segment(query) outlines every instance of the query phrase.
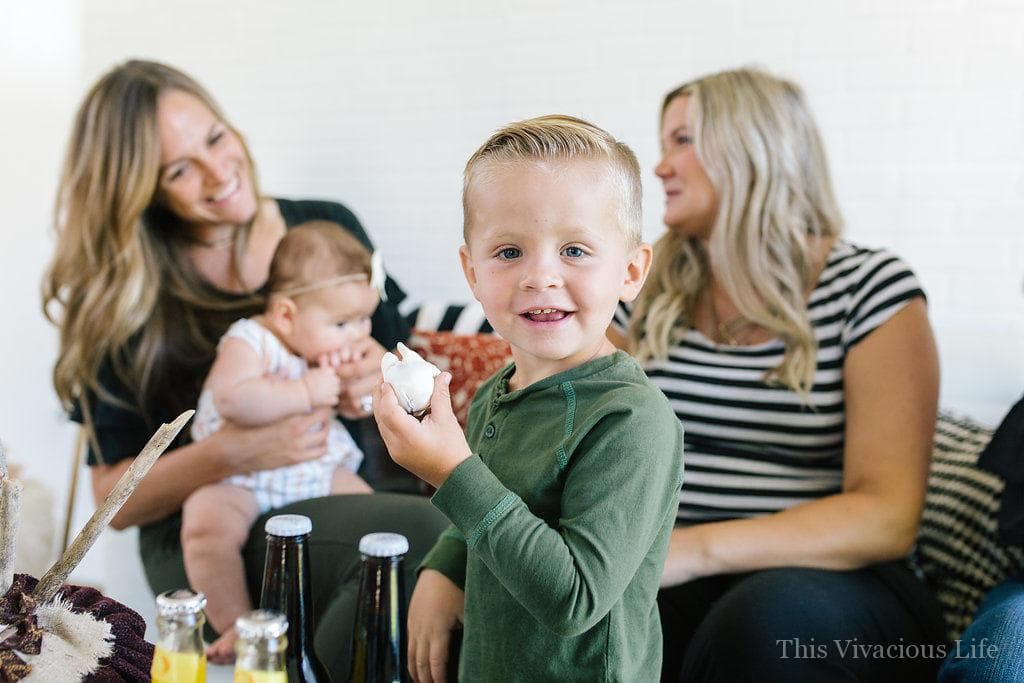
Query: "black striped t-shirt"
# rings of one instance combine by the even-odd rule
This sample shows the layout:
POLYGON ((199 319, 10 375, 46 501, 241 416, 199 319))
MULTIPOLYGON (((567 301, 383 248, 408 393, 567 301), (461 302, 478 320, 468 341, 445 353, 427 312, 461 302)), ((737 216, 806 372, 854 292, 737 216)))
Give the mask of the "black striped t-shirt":
MULTIPOLYGON (((789 388, 765 384, 766 372, 781 364, 785 346, 777 339, 750 346, 733 347, 717 344, 695 329, 685 329, 665 360, 649 360, 643 365, 649 377, 666 395, 685 429, 685 472, 677 521, 684 523, 755 516, 773 512, 841 491, 845 418, 843 374, 844 357, 851 348, 916 297, 925 297, 919 281, 907 265, 890 251, 867 249, 837 240, 809 299, 809 314, 818 345, 817 362, 809 407, 789 388)), ((613 325, 623 334, 632 308, 624 304, 617 310, 613 325)))

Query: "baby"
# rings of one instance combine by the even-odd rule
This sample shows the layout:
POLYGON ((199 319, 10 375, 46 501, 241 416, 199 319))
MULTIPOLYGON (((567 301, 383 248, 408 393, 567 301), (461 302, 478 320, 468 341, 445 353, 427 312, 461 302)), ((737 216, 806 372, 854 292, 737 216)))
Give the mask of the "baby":
MULTIPOLYGON (((379 303, 378 291, 371 285, 371 256, 359 241, 338 225, 325 221, 312 221, 292 228, 280 242, 271 263, 266 307, 262 315, 236 321, 221 339, 216 358, 203 387, 191 433, 196 442, 216 432, 224 420, 247 426, 267 424, 289 416, 337 404, 342 386, 334 367, 350 359, 350 345, 370 335, 370 317, 379 303)), ((241 550, 255 519, 264 512, 300 500, 333 494, 370 493, 370 487, 355 473, 364 456, 338 419, 330 421, 327 454, 316 460, 235 476, 196 491, 184 502, 181 538, 187 575, 192 588, 206 594, 208 620, 220 636, 206 651, 211 662, 230 662, 234 656, 234 619, 252 608, 246 585, 241 550)))

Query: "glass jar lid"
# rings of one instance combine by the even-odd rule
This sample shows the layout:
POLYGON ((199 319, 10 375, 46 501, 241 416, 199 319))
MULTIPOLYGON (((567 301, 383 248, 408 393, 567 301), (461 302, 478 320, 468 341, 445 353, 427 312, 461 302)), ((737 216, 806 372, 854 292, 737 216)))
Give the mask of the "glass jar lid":
POLYGON ((235 626, 239 638, 250 640, 279 638, 287 633, 288 623, 284 615, 276 611, 259 609, 243 614, 236 619, 235 626))
POLYGON ((157 596, 156 601, 157 609, 160 614, 166 616, 175 615, 194 614, 203 610, 206 604, 206 596, 200 592, 195 592, 187 588, 166 591, 157 596))

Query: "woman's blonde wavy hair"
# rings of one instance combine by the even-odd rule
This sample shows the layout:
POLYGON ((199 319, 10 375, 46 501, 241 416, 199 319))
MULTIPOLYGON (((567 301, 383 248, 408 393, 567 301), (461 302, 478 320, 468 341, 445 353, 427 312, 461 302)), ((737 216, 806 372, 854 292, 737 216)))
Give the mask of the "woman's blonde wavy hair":
MULTIPOLYGON (((167 90, 179 90, 197 97, 218 117, 227 122, 213 98, 191 77, 172 67, 151 61, 131 60, 112 69, 94 84, 76 114, 58 187, 55 210, 56 251, 42 284, 43 314, 60 329, 60 348, 52 376, 57 395, 66 408, 79 405, 90 428, 90 396, 124 405, 99 381, 108 363, 115 378, 139 398, 140 404, 128 406, 150 419, 158 404, 161 413, 192 407, 199 390, 189 372, 210 367, 221 325, 243 312, 260 308, 255 296, 229 296, 202 282, 180 254, 184 231, 180 220, 157 202, 161 152, 157 118, 158 97, 167 90)), ((236 264, 248 237, 248 224, 240 230, 234 246, 236 264)))
POLYGON ((786 344, 783 362, 765 379, 790 387, 808 399, 816 367, 816 341, 808 317, 806 297, 815 276, 815 265, 808 238, 838 236, 843 223, 833 190, 822 141, 800 87, 752 67, 711 74, 680 86, 666 95, 661 113, 678 97, 689 97, 690 128, 697 155, 714 188, 718 206, 707 249, 700 240, 671 229, 656 242, 651 274, 636 303, 626 336, 639 359, 666 358, 670 346, 678 340, 682 329, 689 326, 709 281, 709 267, 743 317, 777 336, 786 344))

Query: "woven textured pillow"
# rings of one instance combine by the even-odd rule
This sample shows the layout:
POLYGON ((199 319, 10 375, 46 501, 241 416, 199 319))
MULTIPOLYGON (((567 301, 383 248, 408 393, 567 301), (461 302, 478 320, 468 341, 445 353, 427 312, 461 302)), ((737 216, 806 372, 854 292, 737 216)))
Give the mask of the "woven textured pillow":
POLYGON ((465 427, 472 398, 481 383, 511 361, 510 347, 506 341, 492 334, 465 334, 414 329, 408 345, 423 357, 443 371, 452 372, 452 379, 449 386, 453 410, 460 424, 465 427))
POLYGON ((990 589, 1008 577, 1024 569, 1024 547, 1003 545, 997 539, 997 517, 1004 481, 996 475, 977 467, 977 459, 992 436, 991 430, 969 419, 942 412, 937 421, 925 508, 913 558, 931 584, 944 613, 950 640, 957 639, 970 622, 981 600, 990 589))

